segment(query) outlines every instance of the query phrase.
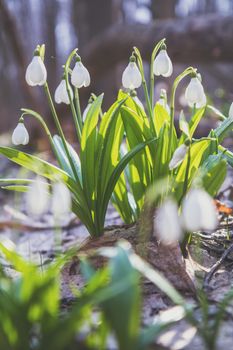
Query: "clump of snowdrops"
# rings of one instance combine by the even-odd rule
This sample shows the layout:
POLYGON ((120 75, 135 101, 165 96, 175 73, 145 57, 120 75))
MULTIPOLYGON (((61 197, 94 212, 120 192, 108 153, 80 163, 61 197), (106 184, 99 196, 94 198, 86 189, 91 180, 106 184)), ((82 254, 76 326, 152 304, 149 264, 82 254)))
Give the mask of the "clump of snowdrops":
MULTIPOLYGON (((79 155, 66 139, 47 82, 47 70, 44 62, 45 46, 37 46, 33 58, 26 71, 26 81, 31 86, 42 86, 46 95, 57 130, 58 135, 52 135, 43 116, 32 110, 24 108, 12 136, 12 142, 16 145, 26 145, 30 140, 25 124, 26 117, 33 117, 40 123, 48 138, 59 166, 52 164, 14 148, 0 147, 0 153, 53 184, 63 184, 68 191, 60 188, 61 193, 66 193, 66 206, 53 205, 54 211, 58 216, 69 207, 79 218, 92 236, 99 236, 103 234, 106 213, 110 199, 125 223, 131 223, 138 219, 144 204, 146 191, 153 184, 160 183, 161 179, 166 178, 169 185, 169 193, 166 193, 166 199, 157 203, 161 207, 158 211, 157 228, 165 240, 178 239, 181 231, 191 231, 199 229, 213 229, 216 225, 216 214, 211 197, 216 194, 226 175, 227 162, 233 165, 233 154, 220 144, 233 125, 233 106, 227 118, 220 112, 216 112, 221 121, 217 128, 201 139, 194 138, 194 133, 199 123, 208 109, 217 110, 208 105, 201 77, 196 68, 188 67, 174 80, 169 103, 166 91, 162 90, 159 100, 155 103, 154 94, 155 76, 170 77, 174 70, 163 38, 154 48, 151 57, 149 85, 146 80, 142 59, 138 49, 134 48, 128 64, 122 75, 122 87, 114 104, 104 113, 101 108, 103 95, 98 96, 92 95, 85 110, 81 111, 79 97, 79 89, 90 85, 90 75, 76 49, 71 53, 63 67, 62 78, 54 94, 55 103, 65 103, 70 107, 80 148, 79 155), (189 120, 181 110, 179 122, 179 135, 174 127, 176 90, 182 80, 188 77, 189 81, 185 91, 185 98, 190 108, 189 120), (136 91, 141 85, 144 91, 145 105, 138 99, 136 91), (206 203, 204 215, 202 203, 206 203), (205 218, 210 213, 211 221, 205 218), (198 187, 194 186, 198 179, 198 187)), ((20 179, 2 179, 1 183, 8 189, 23 191, 30 190, 36 180, 20 179)), ((48 192, 55 185, 48 184, 48 192)), ((55 202, 59 201, 58 194, 55 202)))

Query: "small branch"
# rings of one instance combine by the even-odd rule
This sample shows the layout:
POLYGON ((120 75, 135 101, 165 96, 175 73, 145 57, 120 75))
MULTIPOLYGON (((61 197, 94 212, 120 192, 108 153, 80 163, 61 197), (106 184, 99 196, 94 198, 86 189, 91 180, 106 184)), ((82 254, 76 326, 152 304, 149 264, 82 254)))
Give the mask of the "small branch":
POLYGON ((220 267, 224 262, 225 260, 228 256, 233 250, 233 242, 224 252, 219 260, 214 264, 210 270, 206 275, 204 279, 203 288, 208 288, 210 282, 214 274, 220 267))

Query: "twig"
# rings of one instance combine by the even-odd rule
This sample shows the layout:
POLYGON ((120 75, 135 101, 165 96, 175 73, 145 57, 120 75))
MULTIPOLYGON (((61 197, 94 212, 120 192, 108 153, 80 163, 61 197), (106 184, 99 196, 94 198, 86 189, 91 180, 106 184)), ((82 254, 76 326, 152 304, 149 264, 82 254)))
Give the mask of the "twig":
POLYGON ((76 227, 81 226, 81 223, 79 222, 74 222, 72 221, 65 225, 51 225, 45 226, 47 225, 35 226, 29 224, 23 223, 22 223, 15 221, 4 221, 0 222, 0 234, 2 229, 3 230, 7 228, 20 230, 25 231, 35 232, 47 230, 53 230, 58 229, 58 228, 62 230, 69 229, 76 227))
POLYGON ((203 287, 204 289, 207 288, 214 274, 219 268, 223 263, 227 257, 233 250, 233 244, 231 244, 224 252, 219 260, 214 264, 210 270, 206 275, 204 279, 203 287))

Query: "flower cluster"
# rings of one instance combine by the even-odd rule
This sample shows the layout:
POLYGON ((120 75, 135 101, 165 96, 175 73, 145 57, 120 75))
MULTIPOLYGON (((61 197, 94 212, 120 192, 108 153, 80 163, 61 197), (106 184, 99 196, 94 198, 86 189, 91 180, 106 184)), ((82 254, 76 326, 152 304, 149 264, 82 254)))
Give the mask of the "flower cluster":
POLYGON ((182 211, 180 216, 179 214, 179 210, 175 201, 171 199, 168 199, 158 208, 154 222, 154 227, 158 238, 165 244, 170 244, 183 238, 183 232, 193 232, 201 230, 213 230, 217 227, 218 221, 216 208, 212 198, 209 194, 202 189, 196 187, 195 189, 191 189, 184 199, 182 205, 182 211))

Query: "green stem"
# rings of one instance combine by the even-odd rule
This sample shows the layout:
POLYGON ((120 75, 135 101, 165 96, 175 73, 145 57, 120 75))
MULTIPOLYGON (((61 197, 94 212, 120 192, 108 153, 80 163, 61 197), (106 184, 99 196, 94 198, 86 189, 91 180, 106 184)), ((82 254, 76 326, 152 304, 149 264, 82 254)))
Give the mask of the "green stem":
POLYGON ((69 86, 68 73, 66 69, 65 70, 65 74, 66 88, 69 98, 71 110, 75 126, 78 138, 79 143, 81 144, 81 123, 78 119, 78 118, 73 101, 72 96, 70 91, 71 87, 69 86))
POLYGON ((79 93, 78 88, 75 88, 75 100, 77 115, 79 120, 80 126, 81 124, 81 130, 83 126, 82 116, 81 107, 80 109, 80 104, 79 93))
POLYGON ((175 98, 176 90, 179 84, 182 80, 184 78, 188 75, 196 71, 193 67, 188 67, 185 71, 180 74, 175 80, 172 89, 171 95, 170 112, 171 110, 170 117, 170 123, 169 136, 168 155, 168 161, 170 161, 172 152, 171 146, 172 148, 173 134, 174 121, 175 109, 175 98))
POLYGON ((135 47, 134 46, 134 51, 137 58, 137 61, 138 65, 142 78, 142 84, 146 101, 147 108, 149 115, 150 126, 155 137, 157 136, 153 120, 153 112, 151 103, 146 82, 145 77, 143 65, 142 58, 139 50, 135 47))
POLYGON ((156 56, 158 52, 161 47, 165 42, 166 39, 165 38, 160 41, 159 42, 155 47, 152 53, 151 57, 150 74, 150 103, 153 109, 154 99, 154 77, 153 64, 156 56))
POLYGON ((188 187, 188 180, 190 167, 191 159, 191 144, 188 148, 188 154, 187 163, 185 175, 183 190, 183 194, 182 197, 183 199, 187 191, 188 187))
POLYGON ((80 115, 78 111, 76 113, 76 111, 72 97, 70 92, 69 85, 69 81, 68 76, 70 68, 70 65, 73 58, 77 53, 78 48, 77 50, 77 48, 73 50, 69 56, 65 64, 64 70, 65 72, 66 88, 68 93, 70 104, 71 109, 74 122, 78 138, 79 142, 80 144, 81 142, 81 138, 82 124, 81 113, 80 115))
POLYGON ((73 163, 72 159, 70 155, 66 141, 61 125, 56 112, 52 99, 47 82, 46 82, 44 86, 45 93, 47 97, 50 108, 59 134, 62 140, 63 145, 67 156, 73 172, 76 179, 77 180, 79 179, 78 176, 76 169, 73 163))

